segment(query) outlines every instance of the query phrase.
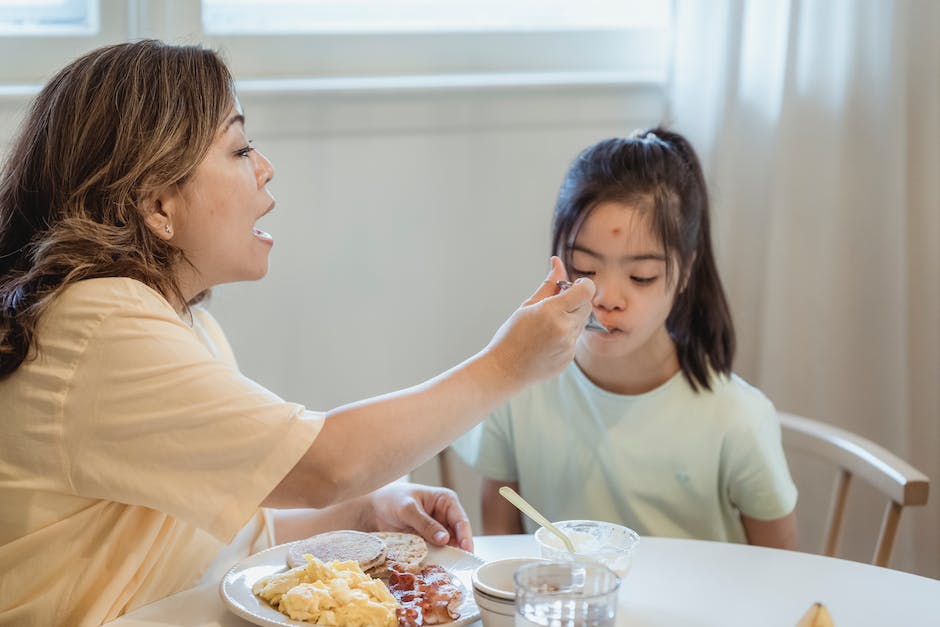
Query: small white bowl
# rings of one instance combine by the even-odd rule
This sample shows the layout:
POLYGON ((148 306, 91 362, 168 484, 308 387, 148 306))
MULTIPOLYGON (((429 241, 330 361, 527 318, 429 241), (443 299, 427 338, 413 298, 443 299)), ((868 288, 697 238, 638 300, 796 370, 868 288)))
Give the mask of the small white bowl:
POLYGON ((488 595, 475 588, 473 589, 474 599, 480 611, 480 616, 484 627, 514 627, 515 623, 515 603, 514 599, 504 599, 488 595))
POLYGON ((513 576, 517 569, 527 564, 548 561, 541 558, 531 557, 527 558, 510 558, 488 562, 478 567, 471 576, 474 596, 477 605, 480 609, 481 617, 484 627, 513 627, 515 622, 515 588, 513 576))

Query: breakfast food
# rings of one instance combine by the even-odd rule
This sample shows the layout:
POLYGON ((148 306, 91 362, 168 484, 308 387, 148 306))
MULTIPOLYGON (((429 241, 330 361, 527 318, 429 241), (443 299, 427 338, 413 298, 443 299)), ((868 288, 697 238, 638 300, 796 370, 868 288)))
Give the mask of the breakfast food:
POLYGON ((393 568, 390 573, 389 588, 391 592, 401 605, 397 612, 398 624, 403 627, 414 627, 420 625, 433 625, 447 623, 461 617, 457 609, 463 600, 463 592, 455 583, 450 573, 439 565, 429 565, 416 572, 398 571, 393 568))
POLYGON ((414 534, 395 532, 375 532, 374 535, 382 539, 387 548, 385 563, 368 571, 373 577, 388 579, 390 570, 409 571, 417 569, 427 556, 428 548, 423 538, 414 534))
POLYGON ((342 627, 395 627, 399 622, 396 614, 399 604, 383 582, 370 577, 363 572, 356 561, 332 562, 327 564, 311 556, 305 565, 259 579, 252 587, 253 593, 293 619, 307 621, 315 624, 342 627))
POLYGON ((342 530, 323 533, 292 543, 288 549, 287 562, 291 568, 307 565, 306 555, 311 555, 323 562, 340 561, 356 561, 364 572, 385 564, 387 549, 385 542, 380 538, 370 533, 348 530, 342 530))
POLYGON ((422 564, 428 554, 428 546, 422 538, 414 534, 391 532, 365 533, 345 530, 320 534, 289 545, 287 561, 293 567, 286 571, 261 578, 252 587, 253 593, 292 619, 339 627, 358 627, 366 625, 411 627, 449 623, 460 617, 459 609, 464 597, 463 588, 451 573, 441 566, 422 564))

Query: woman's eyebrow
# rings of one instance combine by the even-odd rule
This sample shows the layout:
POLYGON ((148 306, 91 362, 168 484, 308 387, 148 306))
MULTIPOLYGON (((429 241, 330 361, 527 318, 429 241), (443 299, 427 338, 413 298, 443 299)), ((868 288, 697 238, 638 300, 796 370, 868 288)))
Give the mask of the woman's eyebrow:
POLYGON ((223 133, 227 132, 232 125, 240 122, 244 127, 245 119, 244 115, 240 114, 236 114, 228 119, 223 129, 223 133))
MULTIPOLYGON (((619 258, 620 262, 657 261, 665 262, 666 258, 664 254, 650 252, 633 255, 626 255, 619 258)), ((600 260, 606 259, 602 254, 580 245, 576 245, 571 248, 572 252, 576 251, 581 252, 594 258, 600 260)))

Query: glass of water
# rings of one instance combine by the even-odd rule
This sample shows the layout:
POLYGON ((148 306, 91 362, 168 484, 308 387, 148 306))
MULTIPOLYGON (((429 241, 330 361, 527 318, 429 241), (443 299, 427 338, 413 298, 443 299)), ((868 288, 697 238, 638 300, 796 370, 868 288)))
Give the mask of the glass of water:
POLYGON ((613 627, 615 623, 620 578, 605 565, 595 562, 568 561, 564 562, 537 562, 520 567, 514 574, 516 601, 515 627, 613 627))

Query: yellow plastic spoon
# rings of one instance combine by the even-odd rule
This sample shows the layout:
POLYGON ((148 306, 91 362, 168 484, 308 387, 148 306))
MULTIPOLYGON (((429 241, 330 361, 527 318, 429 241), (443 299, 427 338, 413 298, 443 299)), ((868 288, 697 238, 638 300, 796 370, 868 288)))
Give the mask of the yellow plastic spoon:
POLYGON ((567 550, 571 553, 575 553, 575 548, 569 537, 554 525, 516 492, 508 486, 504 486, 499 489, 499 494, 505 498, 527 516, 553 533, 562 540, 567 550))

